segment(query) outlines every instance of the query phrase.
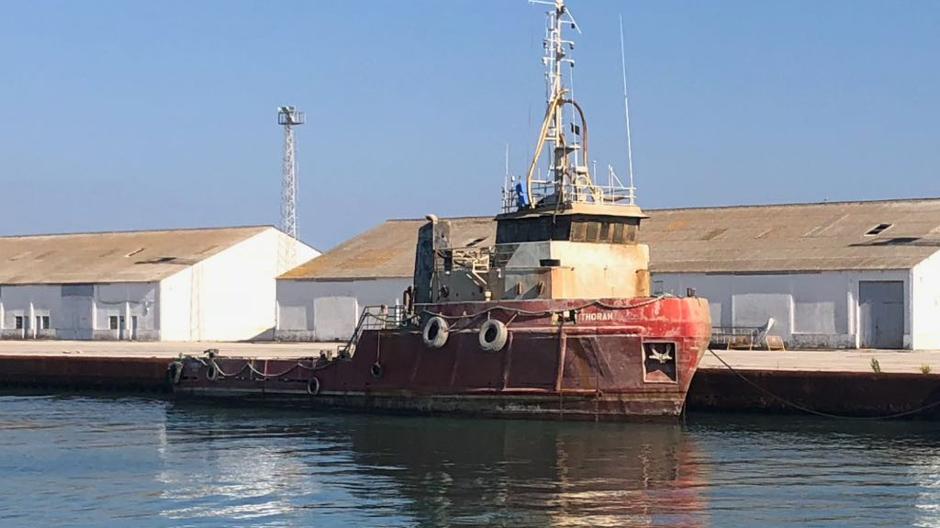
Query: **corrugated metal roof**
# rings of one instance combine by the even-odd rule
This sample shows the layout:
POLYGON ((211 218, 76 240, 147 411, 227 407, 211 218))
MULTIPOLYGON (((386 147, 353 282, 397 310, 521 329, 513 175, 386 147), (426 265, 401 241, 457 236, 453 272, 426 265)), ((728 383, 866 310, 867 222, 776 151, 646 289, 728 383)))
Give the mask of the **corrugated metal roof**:
POLYGON ((64 234, 0 237, 0 284, 59 284, 121 282, 148 282, 162 279, 222 251, 235 244, 274 227, 266 226, 245 227, 64 234))
MULTIPOLYGON (((739 206, 701 208, 645 210, 650 218, 641 224, 640 239, 651 246, 651 271, 657 272, 749 273, 852 270, 908 269, 940 249, 940 199, 739 206), (867 232, 881 224, 890 225, 877 235, 867 236, 867 232)), ((280 278, 317 280, 362 278, 411 277, 413 270, 417 230, 425 221, 416 220, 391 220, 342 244, 335 249, 285 274, 280 278)), ((495 224, 490 216, 452 219, 463 244, 480 237, 487 237, 483 244, 492 244, 495 237, 495 224)))
POLYGON ((940 249, 940 199, 749 206, 646 211, 650 217, 641 227, 640 238, 651 246, 651 270, 655 272, 734 272, 738 273, 900 269, 910 268, 940 249), (865 234, 880 225, 888 226, 875 235, 865 234))
MULTIPOLYGON (((413 275, 418 229, 427 222, 421 218, 388 221, 343 243, 320 256, 282 275, 280 279, 311 279, 322 280, 335 279, 339 280, 361 278, 396 278, 409 277, 413 275)), ((457 246, 477 245, 482 246, 492 245, 495 241, 495 223, 492 217, 445 218, 452 223, 452 242, 457 246)))

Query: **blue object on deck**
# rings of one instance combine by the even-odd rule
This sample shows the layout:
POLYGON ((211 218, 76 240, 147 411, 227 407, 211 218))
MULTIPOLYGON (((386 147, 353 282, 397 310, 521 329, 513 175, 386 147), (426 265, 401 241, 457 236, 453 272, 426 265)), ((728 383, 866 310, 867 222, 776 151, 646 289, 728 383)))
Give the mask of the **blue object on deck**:
POLYGON ((530 203, 529 198, 524 187, 522 183, 516 183, 515 187, 517 207, 520 209, 525 209, 529 207, 530 203))

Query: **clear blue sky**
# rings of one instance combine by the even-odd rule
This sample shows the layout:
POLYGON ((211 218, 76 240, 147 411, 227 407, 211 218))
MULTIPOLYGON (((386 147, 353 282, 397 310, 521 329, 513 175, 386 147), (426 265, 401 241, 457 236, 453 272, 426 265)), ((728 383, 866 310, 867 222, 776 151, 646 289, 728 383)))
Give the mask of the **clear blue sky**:
MULTIPOLYGON (((307 112, 308 123, 298 131, 300 168, 299 225, 302 239, 324 249, 389 217, 492 214, 497 209, 505 143, 512 143, 512 169, 522 173, 543 105, 541 42, 544 8, 518 0, 274 2, 256 1, 0 1, 0 234, 278 223, 281 131, 275 124, 275 107, 292 103, 307 112)), ((940 196, 940 1, 623 1, 571 0, 569 4, 585 33, 577 38, 575 91, 588 113, 594 157, 603 168, 610 161, 623 172, 624 158, 617 15, 624 13, 640 205, 649 208, 729 204, 940 196)))

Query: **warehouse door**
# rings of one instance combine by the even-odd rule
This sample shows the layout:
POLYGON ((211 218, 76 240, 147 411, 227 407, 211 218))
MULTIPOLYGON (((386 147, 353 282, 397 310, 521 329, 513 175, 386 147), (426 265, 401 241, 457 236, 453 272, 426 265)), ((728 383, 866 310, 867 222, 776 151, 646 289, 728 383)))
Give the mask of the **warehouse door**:
POLYGON ((904 321, 904 290, 902 281, 859 281, 860 343, 862 348, 875 348, 898 349, 903 347, 904 321))
POLYGON ((314 337, 319 341, 345 340, 352 336, 356 328, 359 315, 358 300, 354 297, 322 297, 314 299, 314 337))

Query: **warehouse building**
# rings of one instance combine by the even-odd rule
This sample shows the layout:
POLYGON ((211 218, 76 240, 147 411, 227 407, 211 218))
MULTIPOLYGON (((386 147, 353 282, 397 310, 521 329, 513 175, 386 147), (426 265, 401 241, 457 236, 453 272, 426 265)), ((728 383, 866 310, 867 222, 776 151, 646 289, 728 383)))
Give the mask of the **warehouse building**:
POLYGON ((653 211, 641 234, 651 245, 654 290, 681 295, 690 287, 710 301, 713 327, 727 328, 761 326, 773 317, 774 331, 792 348, 940 348, 940 255, 940 199, 734 207, 653 211))
POLYGON ((272 338, 275 321, 275 278, 280 274, 318 255, 317 251, 270 226, 0 237, 0 339, 72 339, 192 341, 230 341, 272 338))
MULTIPOLYGON (((940 199, 879 201, 650 210, 640 230, 640 239, 651 246, 651 268, 654 293, 684 295, 690 290, 710 301, 713 325, 716 332, 763 327, 773 318, 772 332, 792 348, 895 348, 940 349, 940 232, 940 199)), ((349 241, 318 259, 289 272, 278 281, 279 339, 333 339, 349 335, 364 304, 394 304, 411 281, 417 229, 424 220, 393 220, 349 241)), ((480 239, 479 245, 492 244, 495 226, 490 217, 456 219, 456 231, 466 242, 480 239)))

